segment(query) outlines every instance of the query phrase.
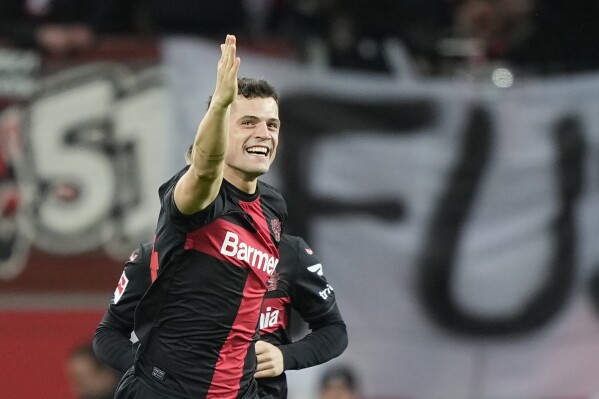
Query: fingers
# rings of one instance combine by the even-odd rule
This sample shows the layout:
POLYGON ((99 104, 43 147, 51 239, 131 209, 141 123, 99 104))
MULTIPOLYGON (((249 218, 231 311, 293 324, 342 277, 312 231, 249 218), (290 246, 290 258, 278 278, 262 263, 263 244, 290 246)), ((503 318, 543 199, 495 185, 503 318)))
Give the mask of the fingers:
POLYGON ((236 57, 236 37, 233 35, 227 35, 224 45, 221 45, 223 49, 223 59, 227 67, 232 66, 236 57))
POLYGON ((270 346, 271 345, 263 341, 257 341, 255 347, 256 356, 257 360, 257 371, 261 371, 273 367, 273 358, 270 346))
POLYGON ((269 352, 261 352, 260 354, 256 353, 257 360, 258 364, 261 364, 273 361, 274 359, 271 353, 269 352))
POLYGON ((258 361, 257 368, 256 366, 256 371, 262 371, 274 368, 274 366, 272 362, 266 361, 258 361))
POLYGON ((222 55, 221 60, 224 71, 228 72, 227 78, 236 82, 239 68, 240 64, 240 58, 236 56, 236 37, 233 35, 227 35, 225 42, 221 47, 222 51, 222 55))
POLYGON ((255 378, 275 377, 283 372, 283 359, 280 350, 270 343, 263 341, 257 341, 255 345, 255 349, 257 361, 257 365, 256 369, 255 378))
POLYGON ((237 57, 234 59, 234 63, 231 69, 231 74, 235 75, 235 79, 237 77, 239 69, 240 64, 240 60, 241 61, 239 57, 237 57))
POLYGON ((230 35, 227 35, 227 38, 225 44, 225 66, 226 70, 230 69, 233 63, 233 57, 235 53, 235 46, 232 42, 230 38, 230 35))
POLYGON ((256 372, 254 375, 255 378, 263 378, 274 377, 276 376, 274 372, 269 370, 270 371, 264 371, 256 372))
POLYGON ((254 373, 255 378, 259 378, 272 377, 276 376, 276 371, 273 363, 271 362, 259 362, 256 368, 256 370, 255 375, 254 373))
POLYGON ((257 356, 266 352, 268 348, 268 344, 267 342, 258 340, 255 345, 255 350, 257 356))
POLYGON ((227 35, 224 42, 220 45, 221 51, 221 56, 218 63, 216 85, 211 104, 217 107, 224 106, 228 106, 235 100, 237 93, 237 80, 240 63, 240 59, 236 55, 236 37, 233 35, 227 35))
POLYGON ((221 54, 220 63, 228 69, 233 65, 236 59, 236 37, 233 35, 227 35, 224 43, 220 44, 221 54))

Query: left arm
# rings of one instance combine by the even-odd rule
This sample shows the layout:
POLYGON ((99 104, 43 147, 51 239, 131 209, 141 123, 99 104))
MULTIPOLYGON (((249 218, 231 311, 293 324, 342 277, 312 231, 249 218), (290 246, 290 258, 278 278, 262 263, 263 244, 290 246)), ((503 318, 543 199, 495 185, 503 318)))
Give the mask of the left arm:
POLYGON ((299 341, 286 345, 276 346, 264 341, 257 341, 256 346, 256 352, 258 363, 255 378, 275 377, 287 370, 298 370, 322 364, 340 355, 346 348, 348 344, 348 338, 345 324, 336 305, 327 314, 309 322, 309 327, 312 331, 299 341))
POLYGON ((291 281, 291 304, 298 312, 302 319, 309 323, 309 327, 312 331, 302 339, 294 343, 278 346, 262 341, 256 342, 256 352, 258 363, 256 378, 269 377, 274 377, 287 370, 297 370, 322 364, 340 355, 346 348, 348 344, 348 337, 345 324, 336 303, 334 291, 332 287, 325 278, 322 265, 315 254, 301 238, 288 236, 287 239, 294 242, 295 252, 292 259, 285 261, 291 263, 294 271, 291 281))
POLYGON ((346 348, 348 344, 348 337, 345 324, 336 305, 325 315, 316 319, 309 321, 309 327, 312 331, 302 339, 294 343, 278 347, 282 352, 284 364, 284 370, 298 370, 318 365, 326 362, 340 355, 346 348))

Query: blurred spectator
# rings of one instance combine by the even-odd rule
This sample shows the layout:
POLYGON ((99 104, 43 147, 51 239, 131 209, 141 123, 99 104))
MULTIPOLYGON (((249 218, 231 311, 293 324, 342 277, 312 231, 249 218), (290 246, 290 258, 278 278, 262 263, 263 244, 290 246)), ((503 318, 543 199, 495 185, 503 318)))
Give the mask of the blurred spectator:
POLYGON ((503 62, 519 69, 534 72, 557 72, 595 68, 599 63, 599 46, 595 45, 599 30, 595 21, 599 13, 599 2, 595 0, 582 0, 573 4, 561 1, 509 0, 461 0, 455 6, 453 28, 449 38, 440 42, 440 50, 443 55, 459 60, 465 61, 467 65, 474 66, 494 62, 503 62))
MULTIPOLYGON (((358 3, 341 0, 326 0, 322 1, 306 0, 298 0, 294 5, 294 13, 292 17, 292 22, 294 29, 289 32, 294 39, 301 41, 304 46, 308 47, 312 44, 317 43, 323 46, 326 52, 326 63, 330 66, 336 68, 365 70, 383 72, 389 72, 389 67, 382 53, 380 42, 374 37, 370 37, 369 33, 363 23, 368 17, 359 15, 361 11, 358 3)), ((371 4, 368 9, 375 10, 377 5, 371 4)))
POLYGON ((98 34, 109 33, 129 33, 135 30, 135 10, 139 9, 141 0, 1 0, 0 5, 0 36, 8 41, 9 45, 26 48, 36 48, 54 55, 63 55, 88 49, 93 45, 98 34))
POLYGON ((555 46, 554 39, 548 36, 542 41, 538 40, 543 28, 541 22, 537 18, 538 12, 533 0, 465 0, 458 5, 455 12, 455 34, 459 37, 472 40, 475 45, 471 49, 471 61, 483 63, 489 61, 501 60, 524 65, 531 62, 540 61, 551 56, 551 48, 555 46))
POLYGON ((391 38, 400 39, 415 58, 430 57, 434 54, 435 45, 443 30, 451 21, 450 3, 445 0, 431 0, 424 2, 416 0, 373 0, 366 2, 343 0, 297 0, 293 3, 293 15, 289 17, 291 29, 287 32, 297 40, 307 44, 315 42, 320 43, 326 48, 327 62, 331 67, 382 72, 391 72, 391 67, 385 49, 385 42, 391 38))
POLYGON ((358 381, 353 370, 346 366, 340 366, 338 367, 330 368, 324 373, 321 379, 319 389, 319 399, 358 399, 360 398, 358 381))
POLYGON ((119 379, 119 377, 114 370, 99 360, 95 355, 91 344, 88 344, 75 348, 68 358, 67 365, 67 373, 71 384, 78 399, 112 399, 119 379))

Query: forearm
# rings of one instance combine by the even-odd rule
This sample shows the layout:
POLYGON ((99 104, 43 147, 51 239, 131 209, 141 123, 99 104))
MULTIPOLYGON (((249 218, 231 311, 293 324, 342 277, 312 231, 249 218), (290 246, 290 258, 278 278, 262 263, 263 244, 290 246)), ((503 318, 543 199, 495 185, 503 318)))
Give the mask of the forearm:
POLYGON ((211 104, 207 112, 199 126, 194 140, 192 154, 192 165, 196 174, 201 178, 208 178, 215 177, 222 173, 222 169, 224 166, 224 159, 228 144, 228 131, 230 106, 225 106, 218 104, 211 104))
POLYGON ((119 330, 102 321, 96 330, 93 342, 94 351, 99 359, 117 370, 123 372, 133 365, 134 361, 133 343, 119 330))
POLYGON ((347 347, 348 341, 346 326, 343 321, 338 321, 315 329, 309 334, 302 339, 292 344, 279 346, 279 348, 283 354, 284 366, 284 370, 298 370, 324 363, 340 355, 347 347))

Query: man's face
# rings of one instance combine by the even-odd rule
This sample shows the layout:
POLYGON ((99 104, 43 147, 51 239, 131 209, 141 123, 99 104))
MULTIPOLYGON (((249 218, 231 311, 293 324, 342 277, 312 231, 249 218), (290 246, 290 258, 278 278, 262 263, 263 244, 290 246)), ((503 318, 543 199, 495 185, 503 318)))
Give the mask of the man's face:
POLYGON ((230 116, 229 135, 229 144, 225 159, 226 166, 232 173, 245 180, 251 180, 267 172, 271 164, 275 160, 280 124, 278 106, 274 98, 254 98, 248 99, 240 95, 232 104, 230 116))

